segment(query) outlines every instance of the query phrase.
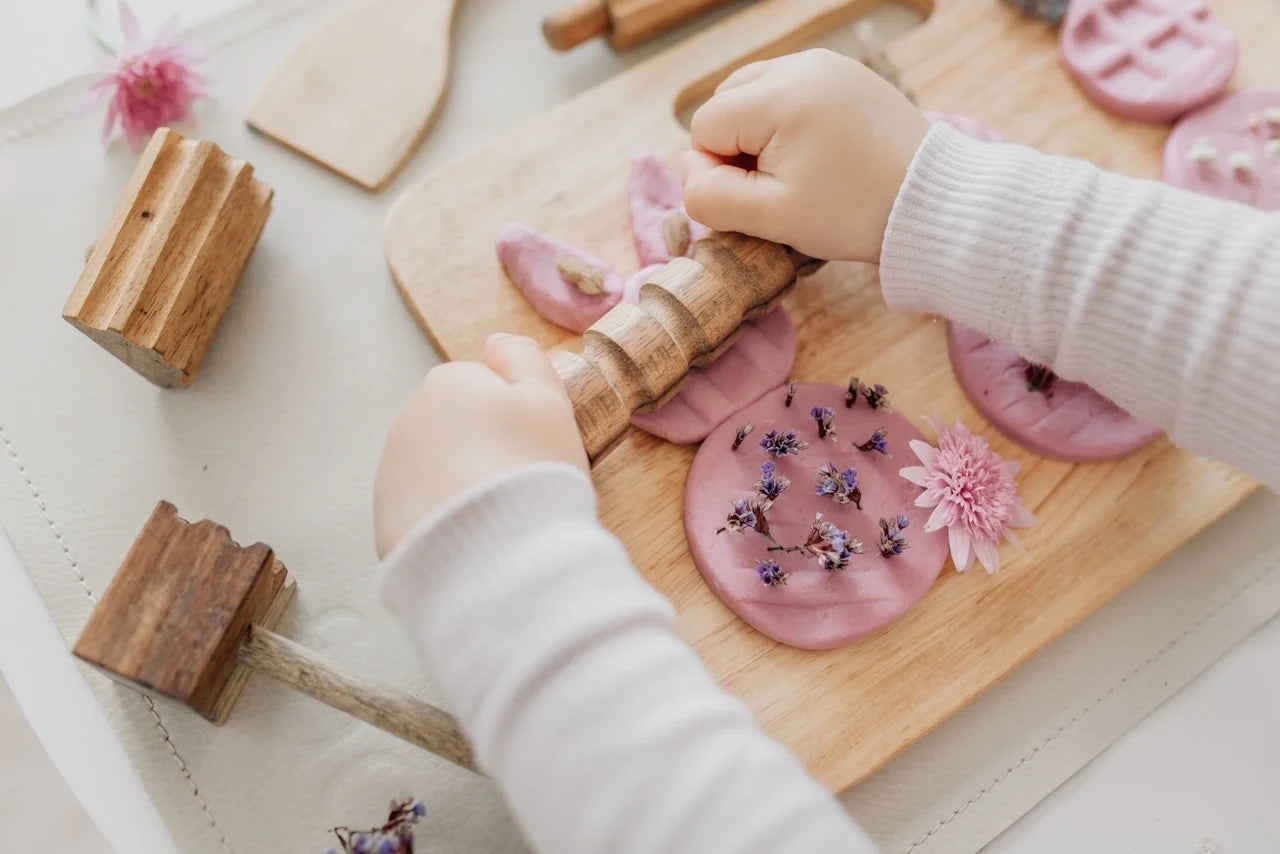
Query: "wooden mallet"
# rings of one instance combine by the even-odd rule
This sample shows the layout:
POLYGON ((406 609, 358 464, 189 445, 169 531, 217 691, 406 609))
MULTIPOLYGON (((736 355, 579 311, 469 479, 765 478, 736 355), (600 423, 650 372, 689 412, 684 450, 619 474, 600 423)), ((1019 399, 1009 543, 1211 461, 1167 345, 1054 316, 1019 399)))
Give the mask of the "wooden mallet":
POLYGON ((269 546, 259 543, 243 548, 232 540, 226 528, 207 520, 191 524, 179 517, 174 505, 161 501, 154 510, 74 647, 74 654, 119 682, 187 706, 217 725, 226 720, 252 671, 260 671, 318 700, 466 768, 475 770, 471 749, 452 716, 431 704, 346 673, 335 663, 273 632, 296 586, 269 546))

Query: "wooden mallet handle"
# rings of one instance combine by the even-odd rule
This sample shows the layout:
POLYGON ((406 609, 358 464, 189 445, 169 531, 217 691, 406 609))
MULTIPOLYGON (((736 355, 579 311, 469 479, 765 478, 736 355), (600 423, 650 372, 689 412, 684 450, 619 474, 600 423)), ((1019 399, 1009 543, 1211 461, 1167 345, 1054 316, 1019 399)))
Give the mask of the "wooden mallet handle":
POLYGON ((546 40, 555 50, 566 51, 598 36, 607 35, 615 48, 624 49, 643 43, 716 6, 723 4, 729 0, 581 0, 556 11, 543 20, 543 30, 546 40))
POLYGON ((734 342, 743 323, 758 318, 774 307, 800 276, 816 270, 821 263, 784 246, 734 233, 714 233, 695 245, 692 258, 675 258, 641 287, 639 306, 619 303, 584 333, 582 354, 559 352, 551 356, 572 400, 583 443, 593 464, 625 437, 633 413, 653 410, 679 389, 691 368, 708 365, 734 342))

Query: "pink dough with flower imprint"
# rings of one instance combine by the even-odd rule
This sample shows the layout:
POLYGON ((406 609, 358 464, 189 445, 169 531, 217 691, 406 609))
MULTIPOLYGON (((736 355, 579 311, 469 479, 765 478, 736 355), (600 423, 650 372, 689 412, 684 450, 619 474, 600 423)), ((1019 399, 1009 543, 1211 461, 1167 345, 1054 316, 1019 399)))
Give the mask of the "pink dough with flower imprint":
POLYGON ((1026 362, 1012 348, 993 341, 973 329, 952 323, 948 330, 949 356, 958 382, 978 412, 1008 438, 1031 451, 1048 458, 1076 462, 1097 461, 1122 457, 1154 441, 1162 433, 1156 425, 1132 416, 1085 384, 1056 379, 1044 390, 1030 390, 1026 362))
POLYGON ((924 116, 932 123, 943 123, 968 136, 980 141, 995 142, 1002 142, 1006 139, 1000 134, 977 120, 964 115, 930 111, 923 111, 924 116))
POLYGON ((845 407, 845 389, 830 384, 800 383, 790 407, 786 407, 787 385, 779 386, 723 422, 705 439, 690 468, 685 495, 685 530, 695 562, 707 584, 732 611, 763 634, 789 646, 818 650, 843 646, 875 632, 898 619, 927 592, 943 568, 948 552, 947 530, 925 533, 924 527, 932 511, 914 504, 924 491, 898 475, 904 462, 915 461, 907 442, 924 437, 904 416, 872 407, 862 398, 851 408, 845 407), (769 552, 769 541, 754 529, 720 532, 736 500, 751 499, 764 462, 774 462, 777 475, 791 481, 765 514, 771 535, 785 547, 807 542, 816 514, 862 542, 864 551, 850 556, 846 568, 826 570, 812 554, 769 552), (856 467, 862 507, 817 494, 820 469, 830 462, 839 472, 856 467), (793 455, 771 457, 759 444, 770 431, 794 429, 808 447, 793 455), (885 558, 878 547, 883 532, 878 521, 902 515, 910 522, 899 534, 910 544, 899 554, 885 558), (767 585, 756 567, 759 560, 774 560, 787 575, 785 584, 767 585), (885 428, 890 457, 856 448, 881 427, 885 428), (831 409, 835 435, 820 440, 813 407, 831 409), (740 425, 755 425, 736 451, 731 449, 740 425))
POLYGON ((689 219, 685 210, 682 185, 678 174, 660 158, 652 154, 644 154, 636 157, 633 163, 628 186, 629 202, 634 242, 639 262, 642 266, 664 263, 677 255, 687 255, 692 244, 709 234, 710 229, 689 219), (688 231, 688 245, 681 252, 673 252, 668 237, 668 218, 682 216, 688 231))
POLYGON ((1266 210, 1280 210, 1280 87, 1253 86, 1228 95, 1184 117, 1174 128, 1167 140, 1164 154, 1163 177, 1167 183, 1210 196, 1244 203, 1266 210))
POLYGON ((1060 45, 1063 61, 1081 89, 1097 104, 1120 117, 1151 123, 1170 122, 1224 91, 1237 66, 1238 44, 1227 25, 1211 13, 1203 0, 1070 0, 1061 29, 1060 45))
POLYGON ((508 276, 541 316, 550 322, 576 333, 581 334, 621 300, 624 284, 622 278, 606 263, 586 253, 559 242, 523 224, 513 223, 503 227, 497 239, 497 255, 508 276), (568 263, 587 268, 598 274, 603 290, 601 294, 587 294, 563 274, 561 267, 568 263))
MULTIPOLYGON (((692 369, 682 389, 655 412, 634 414, 632 424, 642 430, 676 444, 691 444, 702 440, 729 415, 757 399, 771 388, 787 380, 794 365, 797 351, 797 339, 795 329, 786 310, 780 306, 756 322, 745 324, 736 342, 709 367, 692 369)), ((644 269, 628 280, 624 288, 624 301, 638 305, 640 287, 664 265, 656 264, 644 269)))

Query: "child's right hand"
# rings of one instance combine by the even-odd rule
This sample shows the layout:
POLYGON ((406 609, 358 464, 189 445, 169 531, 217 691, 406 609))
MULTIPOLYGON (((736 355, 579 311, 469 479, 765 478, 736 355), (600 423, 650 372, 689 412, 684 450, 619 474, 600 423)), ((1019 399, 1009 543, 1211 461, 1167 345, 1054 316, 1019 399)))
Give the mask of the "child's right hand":
POLYGON ((820 259, 877 262, 889 214, 915 152, 927 131, 930 123, 898 90, 857 61, 826 50, 812 50, 744 66, 726 79, 693 117, 691 128, 693 150, 682 160, 686 207, 692 218, 718 231, 737 231, 788 245, 820 259), (753 172, 740 167, 743 161, 756 160, 753 172))

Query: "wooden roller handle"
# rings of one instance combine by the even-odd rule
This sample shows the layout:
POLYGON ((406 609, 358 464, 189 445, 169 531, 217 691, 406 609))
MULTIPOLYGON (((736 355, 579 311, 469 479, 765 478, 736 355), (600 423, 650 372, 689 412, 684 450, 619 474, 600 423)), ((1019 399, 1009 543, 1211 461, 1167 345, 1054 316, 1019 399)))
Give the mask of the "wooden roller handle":
POLYGON ((454 717, 441 709, 400 692, 390 690, 344 672, 332 661, 280 635, 255 624, 239 653, 239 661, 254 670, 262 672, 332 707, 368 723, 469 770, 476 770, 471 748, 454 717))
POLYGON ((561 8, 544 19, 543 30, 547 42, 556 50, 565 51, 600 35, 608 35, 614 48, 625 49, 649 40, 701 13, 729 0, 581 0, 571 5, 561 8))
POLYGON ((784 246, 734 233, 714 233, 695 244, 692 258, 675 258, 641 287, 639 305, 618 304, 584 333, 582 354, 559 352, 551 356, 572 400, 583 443, 593 465, 627 434, 632 413, 651 411, 679 390, 691 367, 707 366, 735 340, 743 323, 769 312, 800 276, 815 271, 822 263, 784 246))

